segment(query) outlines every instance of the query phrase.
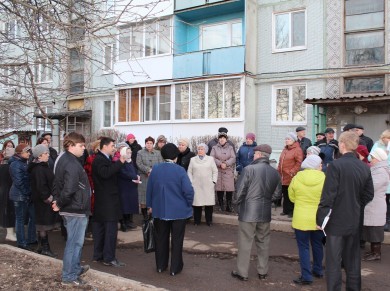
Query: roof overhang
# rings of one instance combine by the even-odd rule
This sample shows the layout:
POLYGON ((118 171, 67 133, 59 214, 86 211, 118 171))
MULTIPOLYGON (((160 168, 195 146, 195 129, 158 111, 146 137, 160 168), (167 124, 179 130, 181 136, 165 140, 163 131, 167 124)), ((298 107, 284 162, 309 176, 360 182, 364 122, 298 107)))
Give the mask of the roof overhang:
POLYGON ((318 99, 312 98, 314 99, 307 99, 303 101, 307 104, 318 105, 332 105, 336 106, 351 105, 356 105, 360 104, 373 103, 375 102, 377 104, 382 102, 387 103, 390 101, 390 95, 380 94, 382 95, 362 96, 341 96, 336 98, 318 99))
MULTIPOLYGON (((52 119, 56 119, 58 120, 63 119, 67 117, 73 117, 90 118, 92 115, 92 110, 75 110, 73 111, 66 111, 60 112, 48 113, 46 114, 46 118, 52 119)), ((45 117, 41 114, 34 114, 34 117, 39 118, 43 118, 45 117)))

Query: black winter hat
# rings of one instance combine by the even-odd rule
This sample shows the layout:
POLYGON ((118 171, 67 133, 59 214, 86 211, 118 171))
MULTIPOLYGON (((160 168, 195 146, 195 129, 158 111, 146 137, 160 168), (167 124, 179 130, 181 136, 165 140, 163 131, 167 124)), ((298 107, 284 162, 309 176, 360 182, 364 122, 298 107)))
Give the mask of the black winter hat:
POLYGON ((224 133, 228 133, 228 129, 224 127, 220 127, 218 130, 219 133, 224 132, 224 133))
POLYGON ((179 153, 179 150, 175 144, 171 143, 166 143, 161 149, 161 154, 163 158, 164 159, 168 159, 173 160, 178 157, 179 153))

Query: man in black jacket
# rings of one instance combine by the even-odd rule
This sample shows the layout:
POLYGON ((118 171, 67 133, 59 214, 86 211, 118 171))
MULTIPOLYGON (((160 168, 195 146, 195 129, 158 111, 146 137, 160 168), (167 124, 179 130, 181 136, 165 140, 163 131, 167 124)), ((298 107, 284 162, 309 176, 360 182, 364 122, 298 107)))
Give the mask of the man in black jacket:
POLYGON ((266 144, 254 147, 254 161, 244 169, 238 180, 233 203, 237 204, 239 224, 238 252, 237 259, 237 270, 233 270, 231 274, 234 277, 243 281, 248 280, 248 272, 253 241, 255 238, 258 256, 257 261, 257 270, 259 279, 266 279, 268 271, 269 247, 270 237, 271 206, 273 201, 280 199, 282 194, 281 190, 282 188, 280 175, 269 163, 269 157, 272 152, 272 148, 266 144))
POLYGON ((306 130, 304 127, 300 126, 296 128, 297 140, 300 145, 301 149, 302 149, 304 158, 307 156, 306 149, 313 145, 312 144, 311 140, 308 138, 306 138, 306 130))
POLYGON ((104 265, 120 267, 125 265, 118 261, 115 256, 117 240, 118 224, 119 219, 122 219, 119 191, 117 183, 117 175, 125 161, 125 157, 121 156, 117 162, 113 163, 110 158, 116 151, 113 139, 106 137, 102 137, 100 141, 100 149, 95 158, 92 164, 92 176, 94 184, 94 191, 95 197, 93 223, 92 224, 93 229, 94 249, 93 260, 98 261, 102 261, 104 265))
POLYGON ((73 286, 86 285, 86 282, 79 277, 83 275, 89 270, 89 265, 80 266, 81 256, 86 227, 88 223, 88 218, 91 214, 90 207, 90 198, 91 192, 87 175, 78 160, 83 154, 85 147, 85 138, 80 134, 73 132, 65 136, 63 144, 65 151, 57 162, 55 170, 54 191, 54 200, 52 206, 53 210, 59 212, 63 219, 68 235, 64 252, 63 260, 62 279, 62 284, 68 286, 73 286))
POLYGON ((358 159, 353 151, 356 149, 359 143, 359 136, 354 132, 345 132, 340 135, 339 142, 339 148, 342 156, 338 159, 329 164, 326 174, 321 200, 317 212, 317 222, 318 228, 322 229, 325 218, 330 217, 324 229, 327 235, 326 244, 326 268, 327 290, 341 290, 342 279, 341 270, 341 261, 343 262, 346 273, 346 290, 361 290, 361 270, 360 241, 360 222, 361 208, 373 199, 374 193, 373 181, 371 175, 370 169, 358 159))

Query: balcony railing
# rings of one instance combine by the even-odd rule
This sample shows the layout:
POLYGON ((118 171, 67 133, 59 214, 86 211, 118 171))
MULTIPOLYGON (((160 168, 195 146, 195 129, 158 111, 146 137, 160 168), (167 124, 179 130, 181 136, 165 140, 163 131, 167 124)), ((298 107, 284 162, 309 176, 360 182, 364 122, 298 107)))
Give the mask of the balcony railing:
POLYGON ((224 2, 227 0, 175 0, 175 11, 180 10, 197 7, 208 4, 219 2, 224 2))

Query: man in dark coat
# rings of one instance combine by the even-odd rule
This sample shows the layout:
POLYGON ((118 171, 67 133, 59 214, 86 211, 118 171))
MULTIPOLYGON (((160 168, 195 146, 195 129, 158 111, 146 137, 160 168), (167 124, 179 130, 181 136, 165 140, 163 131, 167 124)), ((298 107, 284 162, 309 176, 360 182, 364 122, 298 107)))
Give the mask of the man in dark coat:
POLYGON ((304 158, 306 157, 306 149, 313 145, 312 144, 311 140, 308 138, 306 138, 306 130, 304 127, 300 126, 296 128, 296 132, 298 140, 297 140, 300 145, 301 149, 302 149, 304 158))
POLYGON ((323 156, 323 166, 322 168, 325 173, 328 165, 328 164, 339 157, 339 152, 338 141, 334 139, 334 130, 331 128, 327 128, 325 131, 325 137, 322 141, 317 143, 317 146, 321 149, 321 153, 319 154, 323 156))
POLYGON ((365 144, 368 150, 370 153, 373 146, 374 142, 373 141, 370 137, 364 135, 364 127, 361 125, 355 125, 355 130, 358 135, 360 139, 359 145, 360 144, 365 144))
POLYGON ((120 202, 120 197, 117 180, 117 176, 124 164, 125 160, 125 156, 121 156, 117 162, 113 163, 110 158, 116 151, 113 139, 106 137, 102 137, 100 141, 100 149, 95 158, 92 164, 92 175, 94 186, 95 195, 93 227, 94 250, 93 259, 96 261, 103 261, 103 265, 120 267, 125 265, 118 261, 115 256, 117 240, 118 222, 122 217, 120 202))
POLYGON ((237 183, 237 190, 234 197, 234 202, 237 206, 239 217, 239 236, 237 262, 237 270, 233 270, 231 274, 234 277, 243 281, 248 280, 248 271, 253 241, 256 236, 256 243, 258 256, 257 261, 257 271, 259 279, 263 280, 267 278, 269 253, 270 233, 271 209, 272 202, 281 198, 281 191, 282 187, 280 175, 269 163, 269 157, 272 152, 272 148, 268 145, 264 144, 254 147, 254 160, 251 164, 244 168, 237 183))
POLYGON ((355 151, 359 143, 359 136, 354 132, 345 132, 340 135, 339 142, 339 146, 342 156, 338 159, 329 164, 327 171, 321 198, 318 208, 316 221, 319 229, 323 228, 327 235, 326 244, 326 268, 327 290, 341 290, 342 279, 341 270, 341 261, 343 262, 346 273, 346 290, 361 290, 361 267, 360 244, 360 222, 361 208, 373 199, 374 193, 373 181, 371 175, 370 169, 356 157, 355 151), (330 218, 324 227, 323 225, 326 217, 330 218))

